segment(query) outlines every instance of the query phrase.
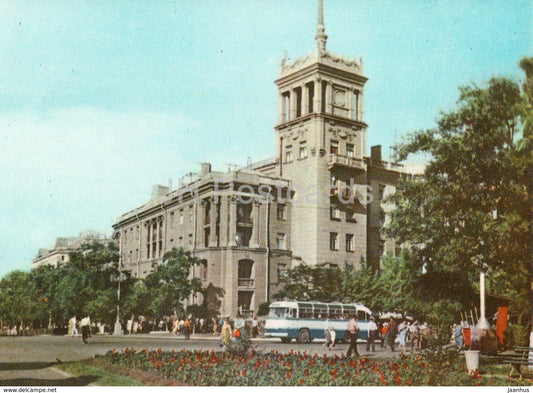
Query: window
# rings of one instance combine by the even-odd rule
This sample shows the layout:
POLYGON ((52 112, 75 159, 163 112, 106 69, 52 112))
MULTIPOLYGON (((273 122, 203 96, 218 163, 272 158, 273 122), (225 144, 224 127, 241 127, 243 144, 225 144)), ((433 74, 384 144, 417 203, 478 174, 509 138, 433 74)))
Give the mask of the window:
POLYGON ((277 274, 278 280, 280 280, 286 278, 287 272, 287 265, 285 264, 279 263, 277 266, 277 274))
POLYGON ((292 145, 288 145, 287 147, 286 145, 285 160, 287 162, 292 162, 293 160, 293 158, 292 145))
POLYGON ((330 232, 330 250, 338 250, 338 233, 332 232, 330 232))
POLYGON ((330 219, 333 220, 340 220, 340 210, 337 204, 338 203, 331 203, 330 206, 330 219))
POLYGON ((194 235, 190 234, 188 236, 188 241, 190 246, 192 246, 193 242, 193 236, 194 235))
POLYGON ((286 220, 286 206, 287 205, 278 203, 277 206, 277 219, 280 220, 286 220))
POLYGON ((192 223, 194 219, 194 208, 192 204, 189 207, 189 222, 191 222, 192 223))
POLYGON ((379 191, 378 198, 380 201, 383 200, 385 192, 385 186, 380 184, 379 187, 379 191))
POLYGON ((354 235, 352 234, 346 234, 346 251, 349 252, 354 252, 354 235))
POLYGON ((286 236, 285 233, 278 233, 277 236, 276 241, 277 249, 281 250, 285 250, 286 248, 286 244, 285 240, 286 236))
POLYGON ((330 143, 330 154, 334 154, 337 155, 338 153, 339 147, 339 143, 336 141, 332 140, 330 143))
POLYGON ((299 157, 300 159, 304 159, 307 158, 308 154, 307 153, 307 145, 306 141, 302 141, 301 143, 300 141, 299 152, 299 157))
POLYGON ((179 223, 180 225, 184 223, 184 209, 180 209, 179 214, 179 223))
POLYGON ((352 222, 357 222, 355 215, 355 211, 351 210, 347 210, 346 213, 346 220, 352 222))
POLYGON ((348 157, 353 158, 355 157, 354 149, 354 145, 352 144, 348 144, 346 145, 347 155, 348 157))
POLYGON ((170 215, 170 227, 173 227, 174 225, 174 212, 171 212, 170 215))
POLYGON ((181 247, 183 246, 183 238, 181 235, 178 239, 178 246, 181 247))

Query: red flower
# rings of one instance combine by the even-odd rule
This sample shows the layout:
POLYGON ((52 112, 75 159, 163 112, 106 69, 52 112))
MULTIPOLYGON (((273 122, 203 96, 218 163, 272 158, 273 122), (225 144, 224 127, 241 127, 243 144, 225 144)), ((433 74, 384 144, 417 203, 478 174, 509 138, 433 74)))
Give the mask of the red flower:
POLYGON ((406 383, 408 386, 411 386, 411 382, 409 378, 407 378, 406 383))
POLYGON ((303 385, 304 381, 303 379, 299 379, 299 384, 302 385, 303 385))
POLYGON ((309 369, 306 368, 304 371, 306 377, 310 376, 309 375, 309 369))
POLYGON ((286 375, 287 380, 288 379, 291 379, 291 373, 289 370, 286 375))

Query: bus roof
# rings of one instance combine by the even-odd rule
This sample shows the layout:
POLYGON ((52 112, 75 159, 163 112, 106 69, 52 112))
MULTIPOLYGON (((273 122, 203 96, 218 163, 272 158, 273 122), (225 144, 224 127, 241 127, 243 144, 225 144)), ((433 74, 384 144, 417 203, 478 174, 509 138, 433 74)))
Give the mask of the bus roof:
POLYGON ((316 309, 331 308, 335 308, 337 309, 341 307, 344 309, 354 309, 364 311, 370 314, 372 314, 371 310, 365 306, 360 303, 339 303, 341 302, 328 303, 312 301, 300 301, 291 300, 287 301, 280 301, 272 302, 269 307, 272 308, 312 308, 316 309))

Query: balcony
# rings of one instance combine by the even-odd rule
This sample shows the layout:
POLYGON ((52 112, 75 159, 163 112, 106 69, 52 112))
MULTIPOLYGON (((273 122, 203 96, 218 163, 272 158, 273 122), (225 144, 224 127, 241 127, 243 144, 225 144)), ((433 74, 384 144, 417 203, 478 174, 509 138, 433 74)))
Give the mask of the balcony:
POLYGON ((244 278, 238 278, 238 286, 241 287, 253 287, 254 285, 254 279, 244 278))
POLYGON ((365 163, 363 159, 361 159, 335 154, 328 154, 328 166, 331 168, 335 166, 341 166, 349 168, 361 169, 365 169, 365 163))

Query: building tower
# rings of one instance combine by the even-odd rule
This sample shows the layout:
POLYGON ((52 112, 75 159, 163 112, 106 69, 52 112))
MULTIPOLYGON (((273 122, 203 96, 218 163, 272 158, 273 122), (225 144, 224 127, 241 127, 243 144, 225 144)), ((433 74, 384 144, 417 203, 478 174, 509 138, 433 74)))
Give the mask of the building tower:
POLYGON ((292 180, 294 195, 292 208, 293 216, 291 227, 293 255, 311 265, 330 263, 343 266, 345 261, 356 266, 366 255, 366 229, 367 213, 365 201, 366 184, 365 137, 367 125, 363 119, 363 94, 366 78, 363 74, 362 60, 347 59, 327 52, 322 0, 319 0, 317 30, 315 38, 317 48, 315 52, 291 62, 285 57, 281 62, 280 77, 275 82, 279 90, 279 118, 276 127, 276 146, 279 176, 292 180))

